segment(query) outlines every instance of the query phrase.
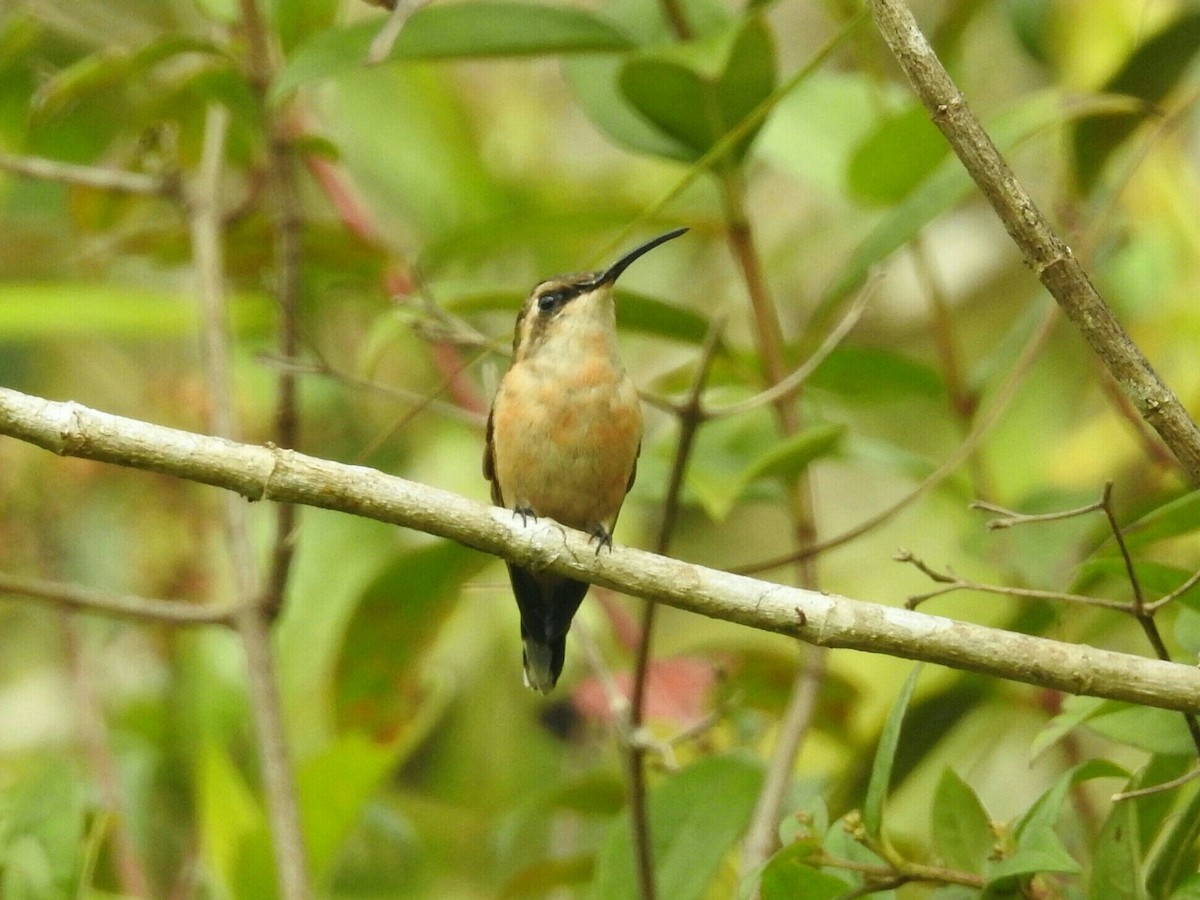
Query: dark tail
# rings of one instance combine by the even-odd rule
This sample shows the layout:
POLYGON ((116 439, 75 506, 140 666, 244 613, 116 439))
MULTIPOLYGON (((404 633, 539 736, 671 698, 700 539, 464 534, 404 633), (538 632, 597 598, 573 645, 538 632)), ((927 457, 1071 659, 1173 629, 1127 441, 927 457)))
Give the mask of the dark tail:
POLYGON ((510 578, 520 612, 525 684, 545 695, 555 686, 564 664, 566 639, 573 618, 589 587, 588 583, 546 574, 536 574, 526 569, 508 565, 510 578))

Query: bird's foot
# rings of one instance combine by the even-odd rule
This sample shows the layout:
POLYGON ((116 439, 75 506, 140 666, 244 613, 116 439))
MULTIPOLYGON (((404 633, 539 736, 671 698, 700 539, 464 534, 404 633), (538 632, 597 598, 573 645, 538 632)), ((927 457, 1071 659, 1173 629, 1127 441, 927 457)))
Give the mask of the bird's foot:
POLYGON ((591 528, 589 532, 591 536, 589 543, 593 540, 597 542, 596 553, 598 556, 601 549, 607 548, 611 551, 613 541, 610 531, 602 524, 596 524, 591 528))
POLYGON ((531 517, 536 524, 538 517, 532 508, 527 506, 518 506, 513 509, 513 517, 520 516, 523 526, 527 526, 531 517))

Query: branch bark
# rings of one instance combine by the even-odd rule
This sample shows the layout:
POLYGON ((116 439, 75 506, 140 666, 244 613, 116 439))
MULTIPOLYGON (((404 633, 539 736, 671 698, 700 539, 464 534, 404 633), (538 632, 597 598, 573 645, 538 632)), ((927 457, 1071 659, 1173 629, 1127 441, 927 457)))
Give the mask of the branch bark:
POLYGON ((248 445, 103 413, 72 402, 55 402, 0 387, 0 433, 66 455, 162 473, 234 491, 252 500, 291 502, 350 513, 444 537, 525 566, 567 575, 691 612, 794 637, 817 646, 855 649, 934 663, 1067 692, 1133 702, 1173 710, 1200 713, 1200 668, 1015 633, 879 604, 773 584, 619 546, 598 556, 587 535, 546 520, 525 526, 508 511, 363 467, 346 465, 272 447, 248 445))
POLYGON ((1200 429, 1171 389, 1160 378, 1088 278, 1086 272, 1022 186, 968 106, 966 100, 937 57, 903 0, 871 0, 870 6, 876 25, 931 117, 984 194, 1030 266, 1142 416, 1158 432, 1195 485, 1200 485, 1200 429))

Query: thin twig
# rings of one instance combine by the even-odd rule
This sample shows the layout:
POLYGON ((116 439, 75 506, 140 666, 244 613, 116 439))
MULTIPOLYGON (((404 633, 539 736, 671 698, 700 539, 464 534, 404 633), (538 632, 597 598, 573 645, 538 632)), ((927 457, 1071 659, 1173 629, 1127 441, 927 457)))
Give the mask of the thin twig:
POLYGON ((14 577, 0 572, 0 594, 18 595, 79 612, 93 613, 113 617, 178 625, 229 625, 238 609, 234 606, 200 605, 176 600, 154 599, 102 591, 72 584, 14 577))
POLYGON ((81 623, 70 611, 61 610, 60 620, 70 672, 70 680, 75 700, 75 725, 85 754, 95 778, 104 807, 111 814, 112 852, 118 883, 123 894, 137 898, 149 898, 153 896, 145 866, 131 833, 129 811, 99 699, 93 687, 94 679, 87 665, 81 623))
POLYGON ((366 60, 367 64, 375 65, 388 59, 400 34, 408 20, 415 12, 426 4, 429 0, 398 0, 391 7, 389 15, 370 45, 366 60))
POLYGON ((922 603, 932 598, 960 590, 968 590, 1027 599, 1054 600, 1092 606, 1127 613, 1131 611, 1128 603, 1063 592, 1015 587, 983 583, 959 577, 950 572, 939 572, 906 550, 901 550, 892 558, 896 561, 911 564, 932 580, 945 586, 940 589, 909 597, 904 605, 910 609, 915 609, 922 603))
MULTIPOLYGON (((276 123, 269 137, 268 161, 275 207, 275 242, 276 298, 281 314, 277 351, 285 359, 293 358, 299 353, 302 244, 303 221, 298 190, 296 162, 289 137, 281 133, 276 123)), ((263 589, 262 604, 273 619, 281 612, 294 553, 297 510, 290 503, 276 506, 276 526, 268 573, 263 589)), ((298 382, 296 376, 287 370, 280 370, 277 374, 275 424, 275 441, 280 447, 293 448, 299 444, 298 382)), ((255 5, 253 0, 244 0, 244 4, 255 5)))
POLYGON ((427 410, 449 419, 453 419, 482 429, 486 421, 486 416, 455 404, 442 401, 427 393, 421 393, 397 386, 355 376, 336 368, 322 357, 312 361, 301 359, 285 360, 270 354, 261 354, 257 358, 266 365, 286 369, 299 376, 315 376, 329 379, 349 388, 378 394, 384 397, 409 402, 423 410, 427 410))
POLYGON ((753 574, 789 565, 802 556, 815 556, 848 543, 884 524, 950 476, 967 460, 999 420, 1009 406, 1047 341, 1059 317, 1058 307, 1049 306, 1045 315, 1012 367, 1008 377, 985 412, 977 417, 971 431, 955 451, 939 467, 912 490, 892 504, 842 533, 796 552, 734 569, 738 574, 753 574))
MULTIPOLYGON (((699 428, 703 423, 702 398, 724 325, 724 317, 717 317, 712 323, 701 350, 692 386, 687 399, 678 409, 679 435, 665 498, 655 552, 663 556, 668 553, 675 526, 685 474, 699 428)), ((626 756, 631 828, 639 887, 643 900, 657 895, 649 817, 644 764, 646 751, 636 743, 629 742, 626 756)), ((652 601, 646 601, 643 607, 641 627, 636 653, 628 715, 628 731, 632 736, 643 727, 646 694, 657 605, 652 601)))
POLYGON ((788 401, 796 395, 816 370, 845 339, 861 317, 874 292, 878 279, 873 277, 865 285, 836 326, 832 329, 816 350, 798 367, 780 381, 752 397, 714 409, 704 409, 703 414, 706 419, 722 418, 740 415, 766 406, 788 401))
MULTIPOLYGON (((237 593, 243 604, 233 620, 245 655, 249 703, 255 717, 258 756, 261 769, 280 893, 284 900, 307 900, 311 895, 294 776, 290 765, 275 675, 268 619, 259 602, 258 573, 252 550, 246 505, 230 494, 224 499, 223 517, 227 547, 237 593)), ((190 216, 198 297, 202 315, 205 377, 210 393, 214 430, 225 428, 225 438, 235 434, 234 389, 228 364, 231 356, 224 285, 224 262, 221 238, 221 217, 217 202, 229 115, 223 107, 209 106, 199 174, 191 195, 190 216)), ((256 9, 242 10, 247 30, 254 30, 246 15, 257 15, 256 9)))
MULTIPOLYGON (((796 671, 763 784, 742 843, 742 874, 758 871, 777 845, 777 829, 797 758, 815 714, 817 696, 824 677, 824 649, 809 649, 796 671)), ((741 171, 725 165, 720 174, 728 242, 743 279, 753 316, 755 337, 768 389, 788 379, 784 358, 784 339, 776 305, 770 296, 745 204, 745 186, 741 171)), ((817 537, 811 483, 806 473, 799 474, 786 485, 789 515, 792 523, 793 541, 799 552, 812 545, 817 537)), ((800 433, 802 422, 793 391, 783 392, 772 405, 780 434, 787 437, 800 433)), ((819 587, 815 558, 809 556, 796 559, 796 582, 812 591, 819 587)))
MULTIPOLYGON (((398 416, 378 433, 357 455, 357 460, 368 459, 377 450, 407 426, 416 416, 436 402, 436 398, 449 388, 454 380, 464 371, 472 367, 486 356, 486 352, 482 352, 461 363, 452 371, 445 374, 439 383, 435 385, 414 404, 398 416)), ((482 427, 486 422, 486 418, 477 413, 466 413, 482 427)), ((462 406, 454 405, 454 408, 462 409, 462 406)))
POLYGON ((1115 793, 1111 798, 1113 802, 1119 802, 1127 800, 1140 798, 1169 791, 1187 784, 1200 777, 1200 765, 1188 772, 1174 779, 1158 784, 1133 790, 1115 793))
POLYGON ((169 197, 177 197, 179 185, 177 179, 164 176, 74 164, 40 157, 24 156, 0 152, 0 169, 23 176, 123 193, 154 195, 169 197))
POLYGON ((870 0, 869 5, 881 34, 934 121, 994 209, 1028 263, 1148 423, 1152 425, 1168 445, 1194 485, 1200 482, 1200 429, 1171 389, 1162 381, 1090 281, 1085 271, 1034 203, 968 107, 964 96, 941 64, 903 0, 870 0))
POLYGON ((1101 499, 1077 508, 1063 511, 1035 514, 1025 514, 985 501, 977 500, 970 503, 969 508, 992 513, 1000 516, 1000 518, 988 520, 984 526, 989 530, 998 530, 1023 525, 1059 521, 1077 517, 1101 510, 1105 501, 1101 499))
MULTIPOLYGON (((1112 505, 1112 481, 1105 484, 1102 500, 1102 508, 1108 524, 1123 560, 1132 593, 1133 600, 1130 611, 1141 627, 1156 656, 1161 660, 1170 661, 1171 657, 1155 621, 1153 611, 1147 610, 1144 593, 1136 573, 1135 567, 1121 528, 1112 505)), ((1185 712, 1184 717, 1186 726, 1198 753, 1200 753, 1200 722, 1195 715, 1185 712)))
POLYGON ((1152 615, 1164 606, 1172 602, 1187 592, 1198 583, 1200 583, 1200 570, 1197 570, 1178 587, 1174 590, 1155 601, 1145 605, 1145 609, 1148 614, 1152 615))
POLYGON ((932 866, 905 861, 902 869, 834 857, 821 851, 814 854, 810 861, 815 865, 852 871, 874 879, 885 879, 899 877, 911 880, 944 884, 952 884, 976 888, 982 888, 986 882, 984 877, 974 873, 938 866, 932 866))

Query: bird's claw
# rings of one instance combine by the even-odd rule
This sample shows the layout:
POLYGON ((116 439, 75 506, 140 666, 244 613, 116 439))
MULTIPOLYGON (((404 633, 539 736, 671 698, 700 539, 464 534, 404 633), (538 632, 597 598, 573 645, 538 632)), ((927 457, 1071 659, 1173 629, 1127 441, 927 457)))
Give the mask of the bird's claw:
POLYGON ((611 534, 607 528, 601 524, 596 524, 590 531, 590 536, 589 543, 593 540, 597 541, 596 555, 599 555, 601 549, 607 548, 611 551, 613 542, 611 534))
POLYGON ((538 519, 537 515, 531 507, 525 506, 518 506, 513 509, 513 517, 520 516, 523 526, 527 526, 530 518, 536 523, 538 519))

